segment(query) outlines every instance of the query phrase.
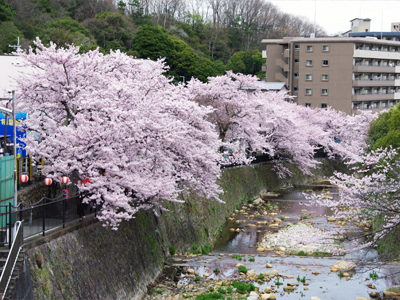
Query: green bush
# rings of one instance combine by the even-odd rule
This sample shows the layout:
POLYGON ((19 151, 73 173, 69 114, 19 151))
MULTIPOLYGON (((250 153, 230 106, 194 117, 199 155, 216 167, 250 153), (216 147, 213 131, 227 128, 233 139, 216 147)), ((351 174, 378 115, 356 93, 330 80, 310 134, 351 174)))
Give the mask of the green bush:
POLYGON ((244 266, 239 266, 238 269, 239 272, 243 273, 247 273, 248 269, 244 266))
POLYGON ((237 293, 244 294, 246 294, 252 291, 255 291, 255 286, 252 284, 247 284, 243 282, 239 282, 235 281, 230 284, 233 286, 237 289, 237 293))
POLYGON ((209 293, 207 294, 203 294, 196 297, 196 300, 224 300, 224 296, 221 295, 223 294, 217 293, 209 293))
POLYGON ((211 251, 211 246, 208 244, 203 245, 201 247, 201 251, 203 255, 208 255, 211 251))
POLYGON ((226 290, 225 289, 220 287, 219 289, 218 287, 218 292, 221 294, 226 294, 226 290))
POLYGON ((170 255, 175 255, 176 253, 176 248, 175 247, 171 245, 170 247, 169 245, 169 251, 170 255))

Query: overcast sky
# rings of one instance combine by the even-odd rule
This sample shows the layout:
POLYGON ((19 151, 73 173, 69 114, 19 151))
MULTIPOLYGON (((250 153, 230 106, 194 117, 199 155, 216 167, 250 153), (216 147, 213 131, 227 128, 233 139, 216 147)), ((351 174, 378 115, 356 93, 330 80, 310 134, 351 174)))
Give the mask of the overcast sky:
POLYGON ((391 31, 390 26, 391 22, 396 22, 400 21, 400 1, 396 0, 387 1, 383 0, 360 0, 356 1, 336 0, 269 0, 283 12, 306 17, 313 23, 316 7, 316 23, 321 26, 331 35, 344 32, 350 30, 350 20, 356 18, 371 18, 371 31, 385 31, 391 31), (383 24, 382 21, 382 14, 383 16, 383 24))

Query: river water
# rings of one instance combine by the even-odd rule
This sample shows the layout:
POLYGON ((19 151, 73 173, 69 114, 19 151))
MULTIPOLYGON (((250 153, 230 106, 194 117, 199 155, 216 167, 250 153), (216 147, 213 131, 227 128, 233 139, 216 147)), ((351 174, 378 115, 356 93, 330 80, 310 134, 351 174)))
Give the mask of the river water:
MULTIPOLYGON (((378 253, 373 249, 366 249, 358 251, 350 251, 355 245, 348 241, 342 243, 343 247, 351 252, 341 256, 306 256, 302 257, 294 255, 280 254, 273 251, 261 253, 257 251, 257 245, 263 238, 266 232, 276 232, 290 224, 302 222, 312 222, 313 226, 323 229, 333 229, 341 226, 336 223, 326 221, 331 214, 328 208, 313 205, 303 206, 301 202, 307 201, 304 195, 305 190, 322 195, 329 191, 329 196, 335 199, 339 196, 337 187, 311 186, 303 186, 287 190, 279 196, 271 198, 262 205, 272 209, 267 212, 276 212, 276 216, 257 214, 260 208, 250 207, 244 212, 235 214, 226 224, 210 255, 173 257, 169 270, 173 270, 173 275, 167 271, 158 279, 158 283, 149 289, 150 293, 144 299, 195 299, 200 294, 207 293, 211 287, 216 292, 219 287, 226 288, 231 280, 250 281, 239 275, 236 265, 240 263, 253 270, 258 274, 270 270, 277 270, 282 275, 280 281, 284 285, 276 285, 276 278, 268 282, 258 281, 251 281, 256 287, 260 299, 266 288, 273 287, 277 292, 273 294, 277 299, 310 299, 313 295, 323 300, 355 299, 359 297, 370 298, 370 292, 381 293, 391 286, 400 284, 400 264, 395 262, 383 262, 379 260, 378 253), (350 278, 339 277, 337 272, 331 272, 330 267, 343 260, 356 262, 357 266, 355 270, 350 272, 350 278), (269 222, 276 217, 284 219, 282 225, 278 228, 272 228, 265 226, 248 226, 257 222, 269 222), (294 291, 289 293, 283 291, 283 287, 288 283, 297 284, 294 291), (380 278, 374 280, 369 277, 375 272, 380 278), (307 285, 303 285, 297 278, 305 278, 307 285), (243 255, 240 260, 231 256, 237 254, 243 255), (192 269, 196 274, 187 274, 186 269, 192 269), (217 268, 221 271, 218 275, 212 272, 217 268), (265 264, 270 264, 274 267, 268 270, 265 264), (200 281, 194 281, 195 276, 199 276, 200 281), (372 285, 376 289, 371 289, 367 284, 372 285), (222 280, 228 283, 221 286, 222 280), (209 273, 210 277, 203 277, 209 273)), ((348 223, 344 226, 347 231, 349 237, 362 233, 363 229, 348 223)), ((222 295, 227 299, 247 299, 247 295, 233 293, 222 295)))

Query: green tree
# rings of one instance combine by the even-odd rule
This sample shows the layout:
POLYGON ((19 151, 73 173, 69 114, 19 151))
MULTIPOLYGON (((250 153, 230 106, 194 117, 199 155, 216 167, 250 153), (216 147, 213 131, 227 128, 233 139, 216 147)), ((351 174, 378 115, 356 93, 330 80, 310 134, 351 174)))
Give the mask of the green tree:
POLYGON ((168 64, 171 60, 171 54, 174 47, 174 43, 167 34, 162 31, 161 27, 157 27, 145 25, 139 28, 133 40, 133 45, 132 49, 137 51, 140 55, 141 58, 149 58, 153 60, 160 58, 166 57, 168 64))
POLYGON ((125 16, 118 12, 114 13, 108 12, 103 12, 96 15, 95 18, 87 22, 86 27, 92 33, 96 40, 98 45, 104 48, 107 52, 111 49, 115 49, 116 45, 120 45, 116 48, 125 51, 131 48, 132 44, 134 30, 130 21, 129 22, 129 17, 125 16))
POLYGON ((13 52, 16 49, 9 47, 9 44, 17 44, 17 41, 18 37, 23 38, 23 35, 14 24, 13 22, 7 21, 5 22, 1 22, 0 25, 0 54, 9 53, 13 52))
POLYGON ((256 75, 260 74, 262 71, 262 64, 266 61, 262 57, 261 51, 255 50, 251 50, 246 52, 242 51, 237 52, 232 55, 227 65, 227 69, 237 73, 256 75))
POLYGON ((86 47, 93 48, 93 46, 97 47, 97 45, 89 30, 82 26, 76 21, 68 17, 62 19, 58 19, 46 23, 45 27, 39 35, 43 43, 48 43, 51 41, 55 43, 60 47, 64 47, 70 44, 80 45, 86 47))
POLYGON ((386 148, 391 146, 395 148, 400 148, 400 106, 398 105, 387 112, 383 113, 375 120, 371 124, 369 132, 369 143, 372 150, 375 150, 382 147, 386 148))
POLYGON ((6 0, 0 0, 0 23, 3 22, 12 21, 14 17, 14 12, 9 4, 4 1, 6 0))

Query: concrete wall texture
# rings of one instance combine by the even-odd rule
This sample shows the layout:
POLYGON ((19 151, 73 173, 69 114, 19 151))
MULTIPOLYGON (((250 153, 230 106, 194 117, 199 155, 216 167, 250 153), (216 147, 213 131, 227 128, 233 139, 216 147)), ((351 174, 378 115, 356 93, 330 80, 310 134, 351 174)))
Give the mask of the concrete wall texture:
POLYGON ((149 285, 162 270, 165 258, 169 256, 169 246, 175 246, 178 253, 189 252, 193 245, 214 244, 228 217, 242 201, 257 196, 262 190, 273 191, 291 184, 298 184, 331 175, 335 169, 344 168, 338 161, 323 160, 321 166, 315 173, 314 177, 304 176, 293 169, 294 174, 291 178, 279 179, 273 170, 273 164, 267 163, 245 167, 226 169, 220 181, 225 193, 222 198, 227 203, 221 204, 214 201, 201 199, 193 195, 186 197, 184 204, 167 203, 168 212, 159 213, 159 218, 150 212, 139 212, 135 219, 128 222, 123 222, 116 232, 102 226, 101 222, 95 222, 79 229, 65 234, 26 251, 26 258, 30 266, 31 283, 34 299, 140 299, 149 285))

